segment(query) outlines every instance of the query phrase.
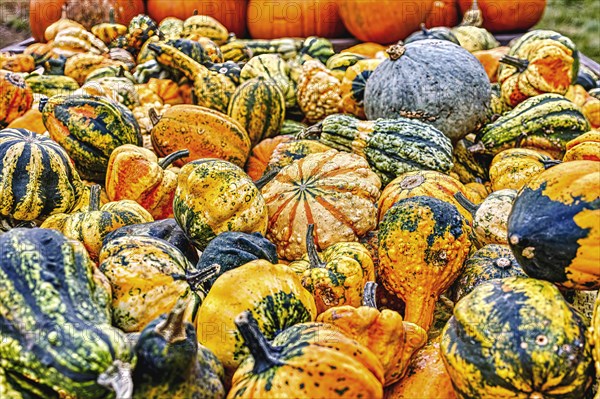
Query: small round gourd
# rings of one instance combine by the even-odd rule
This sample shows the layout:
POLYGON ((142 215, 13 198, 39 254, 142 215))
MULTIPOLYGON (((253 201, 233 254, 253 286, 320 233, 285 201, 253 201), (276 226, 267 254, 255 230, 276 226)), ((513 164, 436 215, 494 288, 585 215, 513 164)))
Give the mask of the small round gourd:
POLYGON ((0 93, 2 93, 0 100, 0 128, 6 127, 11 122, 15 119, 21 116, 30 109, 33 102, 33 94, 32 90, 23 78, 19 74, 3 70, 0 70, 0 93))
POLYGON ((394 45, 388 51, 390 58, 381 63, 369 78, 365 91, 365 112, 368 119, 408 117, 418 119, 436 127, 455 142, 459 140, 482 125, 486 120, 491 97, 491 86, 485 70, 479 61, 467 51, 459 46, 446 40, 421 40, 405 45, 394 45))

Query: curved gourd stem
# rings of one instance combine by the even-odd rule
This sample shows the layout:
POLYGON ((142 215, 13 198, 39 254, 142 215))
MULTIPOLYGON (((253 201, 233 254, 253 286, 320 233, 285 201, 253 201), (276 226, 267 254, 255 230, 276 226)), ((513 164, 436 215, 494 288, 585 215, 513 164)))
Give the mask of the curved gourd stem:
POLYGON ((460 205, 464 208, 475 217, 475 215, 479 207, 468 199, 463 193, 459 192, 458 192, 454 194, 454 197, 460 205))
POLYGON ((111 24, 115 24, 115 15, 114 8, 111 6, 109 9, 109 23, 111 24))
POLYGON ((316 124, 306 128, 301 131, 296 135, 295 139, 299 140, 306 139, 312 139, 310 138, 318 139, 320 138, 322 131, 322 122, 320 122, 316 124))
POLYGON ((386 51, 392 61, 398 60, 405 53, 406 49, 403 44, 404 43, 400 42, 397 44, 393 45, 389 47, 386 51))
POLYGON ((507 55, 505 55, 498 61, 501 63, 511 66, 515 67, 519 72, 522 72, 526 70, 529 64, 529 60, 524 60, 519 58, 507 55))
POLYGON ((365 285, 363 292, 363 296, 362 305, 365 306, 377 309, 376 296, 376 291, 378 284, 372 281, 368 281, 365 285))
POLYGON ((66 2, 62 5, 61 10, 61 19, 68 19, 67 15, 68 7, 68 2, 66 2))
POLYGON ((472 145, 467 148, 469 152, 476 153, 480 153, 485 151, 485 146, 482 142, 478 142, 478 143, 472 145))
POLYGON ((481 27, 483 24, 483 15, 478 5, 478 0, 473 0, 472 4, 470 9, 466 11, 461 22, 458 26, 468 26, 481 27))
POLYGON ((204 285, 209 280, 216 277, 220 272, 221 266, 217 264, 212 264, 212 265, 194 273, 184 275, 186 276, 176 275, 173 276, 174 279, 183 279, 187 281, 191 288, 194 292, 198 290, 200 286, 204 285))
POLYGON ((199 11, 196 9, 194 9, 193 14, 193 16, 195 16, 199 15, 199 11))
POLYGON ((97 184, 95 184, 90 187, 89 212, 98 211, 100 208, 100 202, 101 186, 97 184))
POLYGON ((48 102, 48 97, 42 97, 39 102, 38 108, 40 112, 44 112, 43 111, 48 102))
POLYGON ((257 375, 264 372, 273 367, 285 364, 280 360, 278 350, 270 344, 260 330, 256 321, 250 311, 244 311, 235 318, 234 322, 251 354, 254 359, 253 375, 257 375))
POLYGON ((154 108, 150 108, 150 109, 148 112, 149 117, 152 124, 155 126, 158 124, 161 118, 158 113, 154 108))
POLYGON ((117 77, 121 78, 125 76, 125 70, 123 66, 124 65, 120 65, 117 73, 117 77))
POLYGON ((548 169, 554 166, 561 164, 563 162, 560 160, 543 160, 542 163, 545 169, 548 169))
POLYGON ((161 55, 163 52, 163 50, 157 45, 153 43, 149 43, 148 45, 148 49, 149 49, 157 54, 157 55, 161 55))
POLYGON ((185 340, 188 338, 185 330, 184 315, 188 301, 180 299, 168 315, 166 319, 155 327, 155 332, 160 335, 170 344, 185 340))
POLYGON ((313 236, 314 230, 314 224, 309 224, 307 228, 306 241, 307 252, 309 260, 310 268, 321 268, 325 267, 325 263, 321 261, 318 254, 313 236))
POLYGON ((103 386, 115 392, 115 397, 119 399, 131 399, 133 392, 133 383, 131 369, 131 365, 116 359, 113 363, 104 373, 100 374, 97 380, 98 384, 103 386))
POLYGON ((420 26, 420 28, 422 32, 425 36, 429 36, 430 35, 430 31, 426 28, 426 24, 425 23, 421 23, 420 26))
POLYGON ((268 171, 261 177, 258 179, 254 181, 255 186, 260 190, 267 184, 277 176, 277 174, 281 171, 282 167, 274 167, 268 171))
POLYGON ((186 157, 189 156, 189 150, 185 149, 181 149, 183 150, 176 151, 170 154, 161 161, 159 162, 158 163, 161 168, 164 169, 168 168, 172 163, 178 160, 186 157))

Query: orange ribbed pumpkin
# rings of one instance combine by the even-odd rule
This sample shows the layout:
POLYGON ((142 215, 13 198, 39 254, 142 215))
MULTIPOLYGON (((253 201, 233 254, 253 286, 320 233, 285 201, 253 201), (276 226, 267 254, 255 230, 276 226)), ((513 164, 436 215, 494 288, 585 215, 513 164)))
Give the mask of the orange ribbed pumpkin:
POLYGON ((246 16, 248 4, 247 0, 162 0, 147 0, 147 11, 148 15, 158 22, 167 17, 175 17, 184 20, 192 16, 196 9, 199 15, 206 15, 215 18, 227 28, 230 32, 234 32, 239 37, 244 37, 246 30, 246 16))
MULTIPOLYGON (((541 20, 546 6, 546 0, 478 0, 478 6, 482 13, 483 19, 483 27, 493 33, 502 32, 521 31, 525 31, 532 27, 541 20)), ((459 0, 460 9, 463 14, 472 7, 473 0, 459 0)))
POLYGON ((85 1, 81 0, 30 0, 30 23, 32 34, 36 41, 41 42, 45 42, 44 33, 47 27, 61 18, 62 10, 62 6, 66 3, 70 5, 69 9, 67 12, 67 17, 81 23, 85 26, 89 28, 97 23, 108 22, 109 9, 111 5, 115 12, 115 18, 116 22, 127 25, 134 16, 145 13, 145 6, 143 0, 110 0, 107 2, 103 0, 89 0, 85 1), (105 18, 101 18, 97 21, 92 21, 86 16, 79 16, 79 9, 100 9, 104 4, 108 4, 107 10, 104 10, 105 18))
POLYGON ((316 36, 332 38, 347 36, 347 32, 340 18, 337 0, 306 0, 284 1, 260 0, 250 0, 248 6, 248 14, 247 18, 249 34, 254 38, 261 39, 273 39, 283 37, 301 37, 316 36))
POLYGON ((459 13, 457 0, 435 0, 430 11, 425 20, 426 27, 429 28, 440 26, 453 27, 457 25, 459 21, 459 13))
POLYGON ((344 0, 339 2, 339 10, 343 23, 351 34, 361 41, 389 44, 405 38, 419 29, 421 23, 425 21, 433 5, 434 0, 344 0))

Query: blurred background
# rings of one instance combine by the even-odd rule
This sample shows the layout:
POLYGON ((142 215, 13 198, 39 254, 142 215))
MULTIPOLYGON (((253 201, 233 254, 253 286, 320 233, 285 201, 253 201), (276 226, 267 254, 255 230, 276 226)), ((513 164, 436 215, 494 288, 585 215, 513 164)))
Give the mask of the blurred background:
MULTIPOLYGON (((600 0, 548 0, 546 9, 542 20, 537 24, 536 28, 552 29, 568 36, 575 42, 579 50, 600 64, 600 0)), ((0 0, 0 48, 23 40, 31 36, 29 24, 29 0, 0 0)))

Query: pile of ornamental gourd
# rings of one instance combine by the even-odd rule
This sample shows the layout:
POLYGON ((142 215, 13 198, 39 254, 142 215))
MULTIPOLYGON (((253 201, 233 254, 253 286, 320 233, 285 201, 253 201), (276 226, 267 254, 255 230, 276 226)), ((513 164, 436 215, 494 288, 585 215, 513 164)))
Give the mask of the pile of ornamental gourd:
POLYGON ((88 30, 64 17, 46 30, 46 43, 31 44, 24 53, 0 56, 0 357, 0 398, 380 398, 592 398, 596 373, 600 376, 600 304, 595 298, 600 285, 600 131, 599 77, 581 65, 574 42, 557 32, 533 30, 502 48, 490 33, 477 26, 425 29, 388 48, 367 42, 337 53, 324 37, 239 40, 214 19, 200 15, 156 21, 140 14, 127 26, 107 22, 88 30))

